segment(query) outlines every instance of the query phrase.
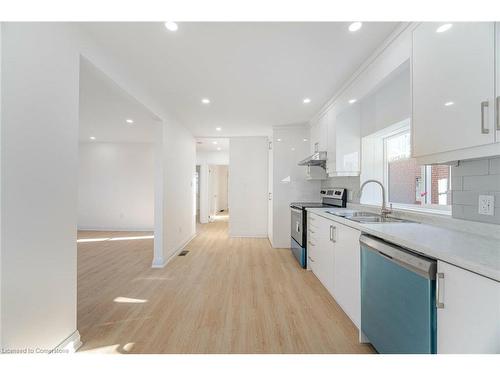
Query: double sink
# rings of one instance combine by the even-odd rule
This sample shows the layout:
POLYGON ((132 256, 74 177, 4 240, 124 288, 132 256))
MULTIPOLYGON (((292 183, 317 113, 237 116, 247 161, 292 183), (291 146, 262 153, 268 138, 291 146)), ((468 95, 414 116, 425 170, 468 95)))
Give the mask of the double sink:
POLYGON ((344 211, 346 212, 340 211, 336 212, 332 211, 326 211, 327 213, 360 223, 399 223, 410 222, 407 220, 399 219, 391 217, 384 216, 374 213, 370 212, 356 211, 344 211))

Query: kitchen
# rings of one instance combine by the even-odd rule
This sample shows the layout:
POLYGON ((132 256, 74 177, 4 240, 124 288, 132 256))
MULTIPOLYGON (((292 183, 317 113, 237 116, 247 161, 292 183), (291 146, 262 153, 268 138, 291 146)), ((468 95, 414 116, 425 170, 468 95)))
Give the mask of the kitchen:
MULTIPOLYGON (((498 37, 500 26, 492 23, 424 23, 410 25, 396 36, 356 77, 337 98, 333 98, 310 124, 310 156, 297 162, 307 180, 321 180, 321 187, 313 200, 291 202, 291 250, 299 265, 317 277, 359 330, 359 342, 369 342, 381 353, 500 353, 500 263, 498 225, 500 221, 493 191, 500 188, 499 162, 500 133, 498 80, 495 86, 494 76, 500 71, 498 37), (481 74, 469 74, 470 66, 482 66, 481 74), (414 170, 409 174, 399 174, 402 162, 405 171, 414 170), (464 58, 472 53, 473 64, 464 58), (409 46, 406 56, 401 50, 409 46), (466 78, 457 82, 456 75, 466 78)), ((287 136, 281 133, 279 142, 287 136)))
MULTIPOLYGON (((284 20, 242 22, 231 19, 161 21, 133 22, 0 22, 1 136, 0 351, 8 353, 42 351, 53 353, 78 353, 76 361, 92 365, 94 354, 150 354, 171 364, 180 357, 199 364, 215 353, 224 364, 228 353, 247 373, 269 362, 286 371, 310 371, 323 362, 326 371, 340 371, 342 361, 369 371, 400 361, 398 371, 423 371, 442 361, 477 372, 499 360, 500 344, 500 21, 464 22, 444 14, 441 21, 400 17, 395 20, 360 20, 356 17, 323 22, 284 20), (444 356, 435 354, 498 354, 494 356, 444 356)), ((206 361, 197 371, 221 370, 206 361)), ((154 356, 140 356, 150 365, 154 356)))

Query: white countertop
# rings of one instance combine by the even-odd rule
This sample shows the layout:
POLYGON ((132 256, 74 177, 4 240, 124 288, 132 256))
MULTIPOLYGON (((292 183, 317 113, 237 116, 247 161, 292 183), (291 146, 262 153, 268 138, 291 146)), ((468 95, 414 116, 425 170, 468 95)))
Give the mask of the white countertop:
POLYGON ((476 235, 469 233, 421 223, 387 223, 363 224, 330 214, 325 211, 355 211, 345 208, 307 208, 307 211, 360 230, 365 233, 369 234, 422 254, 428 257, 440 260, 490 278, 500 282, 500 243, 498 239, 476 235))

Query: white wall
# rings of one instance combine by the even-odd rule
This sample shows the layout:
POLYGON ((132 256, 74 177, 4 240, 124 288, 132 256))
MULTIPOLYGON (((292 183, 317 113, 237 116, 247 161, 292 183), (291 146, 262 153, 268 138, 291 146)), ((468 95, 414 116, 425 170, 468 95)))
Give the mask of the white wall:
POLYGON ((154 230, 154 145, 149 143, 126 143, 82 142, 79 150, 78 217, 78 229, 107 230, 154 230))
POLYGON ((205 164, 222 165, 229 165, 229 151, 196 151, 196 164, 199 165, 205 164))
MULTIPOLYGON (((383 180, 383 166, 380 162, 380 158, 373 158, 383 151, 368 136, 392 125, 398 124, 411 116, 411 102, 410 71, 409 62, 405 62, 387 77, 368 95, 358 101, 361 112, 361 134, 362 138, 361 145, 361 177, 333 177, 322 182, 322 187, 345 187, 350 191, 349 202, 360 202, 359 191, 360 183, 371 178, 383 180), (366 155, 368 151, 371 155, 366 155)), ((380 187, 369 183, 364 190, 362 203, 373 204, 379 204, 381 200, 380 187)))
MULTIPOLYGON (((4 23, 0 22, 0 198, 2 195, 2 181, 1 183, 3 177, 2 166, 2 136, 3 132, 2 127, 2 62, 2 32, 4 23)), ((3 230, 2 219, 2 199, 0 199, 0 347, 2 347, 2 291, 2 257, 3 239, 2 234, 3 230)))
POLYGON ((273 247, 280 248, 290 248, 290 203, 301 201, 320 201, 320 181, 310 181, 306 180, 306 167, 298 166, 299 161, 310 155, 310 142, 303 140, 309 138, 309 128, 304 124, 303 126, 283 127, 274 127, 273 132, 273 232, 271 242, 273 247), (280 143, 276 139, 281 139, 280 143))
POLYGON ((229 223, 229 235, 233 237, 258 237, 267 238, 268 185, 268 137, 236 137, 230 139, 229 162, 229 206, 230 210, 229 223))
POLYGON ((162 209, 163 213, 161 217, 163 232, 162 245, 160 249, 155 246, 155 251, 153 263, 153 267, 162 267, 180 251, 188 241, 192 239, 196 232, 195 224, 196 216, 195 197, 196 193, 195 182, 196 153, 195 148, 195 140, 186 129, 174 123, 166 123, 164 128, 162 153, 163 159, 163 171, 162 184, 163 196, 162 209))
POLYGON ((410 73, 409 60, 384 80, 375 91, 361 100, 361 137, 372 134, 384 128, 395 124, 410 117, 411 111, 411 98, 410 73))
POLYGON ((83 32, 79 25, 66 23, 4 23, 2 31, 2 123, 1 148, 2 152, 1 189, 2 252, 1 256, 2 344, 4 348, 19 347, 53 348, 76 333, 76 258, 78 156, 79 70, 80 54, 84 56, 163 120, 162 136, 163 146, 158 152, 164 164, 156 168, 155 179, 163 184, 155 203, 155 216, 165 221, 158 220, 164 233, 155 230, 155 256, 169 254, 194 235, 194 192, 192 186, 195 162, 194 137, 168 113, 164 105, 150 96, 147 88, 126 71, 118 57, 111 56, 83 32), (157 247, 156 237, 161 237, 157 247))
POLYGON ((2 159, 2 222, 3 228, 2 265, 2 344, 4 348, 54 348, 76 330, 76 214, 77 210, 79 53, 71 32, 62 24, 33 24, 5 23, 2 32, 2 159))

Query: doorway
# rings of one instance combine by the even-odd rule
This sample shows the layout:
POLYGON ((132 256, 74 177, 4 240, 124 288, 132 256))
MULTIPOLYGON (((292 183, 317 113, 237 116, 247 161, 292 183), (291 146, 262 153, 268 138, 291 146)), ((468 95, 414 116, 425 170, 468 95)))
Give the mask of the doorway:
POLYGON ((228 219, 230 208, 228 202, 229 146, 229 138, 198 138, 196 141, 197 176, 198 174, 197 191, 197 219, 197 223, 204 224, 218 220, 223 218, 228 219))
POLYGON ((227 219, 229 215, 228 200, 228 165, 209 165, 209 180, 208 184, 209 188, 209 192, 208 196, 209 202, 209 221, 214 221, 223 217, 227 219))

